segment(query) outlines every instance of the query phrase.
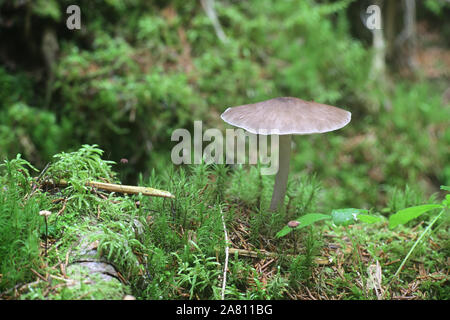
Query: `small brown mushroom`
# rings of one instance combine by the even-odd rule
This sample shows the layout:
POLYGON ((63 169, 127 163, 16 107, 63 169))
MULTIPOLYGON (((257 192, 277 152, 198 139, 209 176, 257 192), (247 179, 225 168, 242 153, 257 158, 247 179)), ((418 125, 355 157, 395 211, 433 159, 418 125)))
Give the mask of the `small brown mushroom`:
POLYGON ((270 207, 271 210, 276 210, 281 203, 283 203, 286 191, 289 168, 291 145, 291 135, 302 135, 327 132, 339 129, 350 123, 352 113, 336 107, 318 103, 305 101, 294 97, 280 97, 261 102, 229 108, 220 116, 224 121, 230 124, 244 129, 252 133, 266 135, 275 132, 279 135, 279 168, 275 180, 274 190, 270 207))

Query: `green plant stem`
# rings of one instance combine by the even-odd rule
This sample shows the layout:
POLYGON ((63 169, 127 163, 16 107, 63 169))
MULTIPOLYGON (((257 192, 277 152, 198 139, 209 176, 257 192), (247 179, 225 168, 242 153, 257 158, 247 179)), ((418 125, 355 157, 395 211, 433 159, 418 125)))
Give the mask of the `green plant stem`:
POLYGON ((48 224, 47 217, 45 217, 45 225, 46 229, 45 240, 45 257, 47 257, 47 253, 48 241, 48 224))
POLYGON ((440 217, 443 213, 444 213, 445 209, 442 209, 441 211, 433 220, 428 226, 422 233, 411 248, 394 275, 389 284, 389 285, 394 281, 401 271, 403 267, 408 260, 410 256, 418 244, 422 239, 425 235, 431 228, 434 224, 440 217))
POLYGON ((346 231, 347 235, 350 239, 352 243, 353 249, 353 254, 357 253, 356 254, 358 262, 361 275, 361 280, 363 287, 362 289, 364 293, 367 299, 366 282, 364 279, 364 270, 363 265, 360 254, 359 247, 359 241, 355 243, 354 239, 352 235, 351 236, 349 231, 348 233, 346 228, 346 231))
POLYGON ((294 244, 293 242, 294 247, 293 250, 294 248, 294 252, 293 252, 295 256, 297 253, 297 239, 295 231, 293 232, 292 233, 293 240, 294 244))

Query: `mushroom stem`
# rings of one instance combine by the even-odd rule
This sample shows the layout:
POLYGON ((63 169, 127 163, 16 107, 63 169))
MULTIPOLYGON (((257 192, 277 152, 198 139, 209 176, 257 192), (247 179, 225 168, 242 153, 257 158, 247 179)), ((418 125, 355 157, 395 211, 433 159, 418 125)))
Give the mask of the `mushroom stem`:
POLYGON ((275 180, 274 189, 271 202, 270 208, 271 212, 277 210, 278 206, 283 202, 286 192, 289 171, 289 167, 291 147, 291 135, 290 134, 286 135, 279 135, 279 165, 277 174, 275 180))

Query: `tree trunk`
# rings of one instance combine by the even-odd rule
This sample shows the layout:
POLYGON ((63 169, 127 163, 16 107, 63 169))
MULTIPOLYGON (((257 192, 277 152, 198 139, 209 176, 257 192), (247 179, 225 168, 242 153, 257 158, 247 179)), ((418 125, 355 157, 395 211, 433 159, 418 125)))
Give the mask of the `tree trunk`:
MULTIPOLYGON (((376 28, 372 30, 373 36, 373 44, 374 54, 372 62, 371 78, 377 81, 384 81, 385 77, 385 68, 386 70, 385 61, 386 47, 383 32, 383 22, 382 15, 380 15, 381 23, 381 28, 376 28)), ((382 9, 383 0, 378 0, 374 3, 382 9)))
POLYGON ((405 51, 405 57, 406 63, 409 69, 414 72, 417 68, 417 64, 415 59, 416 51, 416 4, 415 0, 404 0, 405 9, 404 20, 404 28, 406 36, 405 51))

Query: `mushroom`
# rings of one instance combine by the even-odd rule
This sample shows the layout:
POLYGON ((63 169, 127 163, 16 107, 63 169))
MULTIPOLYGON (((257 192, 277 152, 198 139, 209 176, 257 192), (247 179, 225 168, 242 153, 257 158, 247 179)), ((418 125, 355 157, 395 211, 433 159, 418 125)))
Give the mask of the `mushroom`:
POLYGON ((41 210, 39 213, 39 215, 44 216, 45 220, 45 255, 47 257, 48 239, 48 218, 52 213, 51 211, 45 210, 41 210))
MULTIPOLYGON (((288 225, 289 228, 293 229, 300 225, 300 223, 298 221, 294 220, 290 221, 289 221, 287 225, 288 225)), ((294 254, 296 254, 297 248, 297 240, 295 234, 293 235, 294 245, 294 254)))
POLYGON ((290 221, 289 221, 287 225, 288 225, 288 227, 292 228, 292 229, 297 227, 300 223, 298 221, 294 220, 290 221))
POLYGON ((350 122, 351 117, 351 113, 347 111, 336 107, 318 103, 305 101, 294 97, 280 97, 256 103, 238 106, 227 109, 220 117, 229 124, 246 130, 254 134, 261 134, 266 135, 276 131, 279 136, 279 168, 276 175, 270 210, 275 211, 284 200, 286 191, 289 168, 291 145, 291 135, 303 135, 328 132, 342 128, 350 122))

